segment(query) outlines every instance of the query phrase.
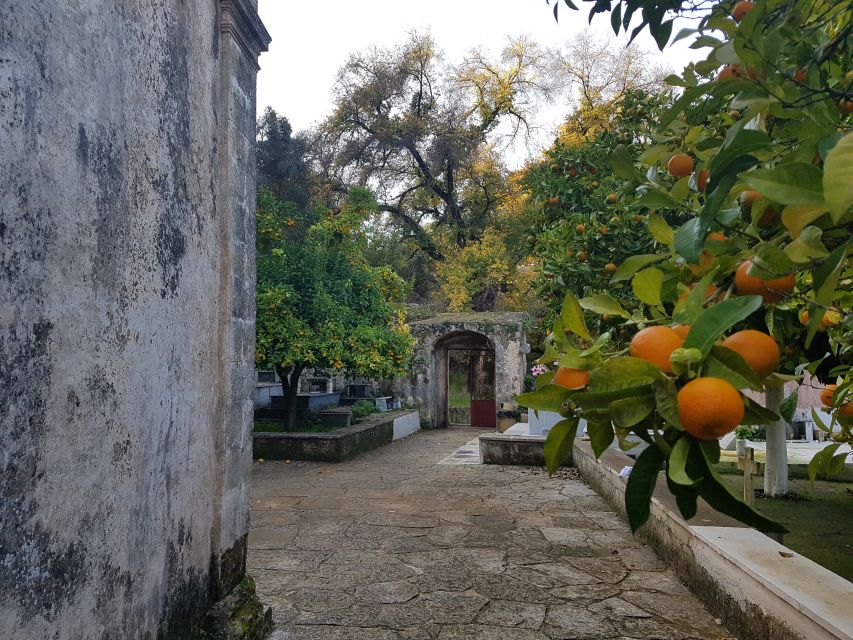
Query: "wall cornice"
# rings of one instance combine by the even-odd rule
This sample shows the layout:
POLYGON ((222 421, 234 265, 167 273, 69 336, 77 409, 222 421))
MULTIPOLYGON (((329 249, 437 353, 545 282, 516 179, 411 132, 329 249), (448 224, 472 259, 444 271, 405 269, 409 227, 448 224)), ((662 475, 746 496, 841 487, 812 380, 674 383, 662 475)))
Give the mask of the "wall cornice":
POLYGON ((247 0, 220 0, 220 32, 229 34, 241 48, 257 70, 259 69, 258 60, 261 53, 267 51, 272 38, 264 26, 254 6, 247 0))

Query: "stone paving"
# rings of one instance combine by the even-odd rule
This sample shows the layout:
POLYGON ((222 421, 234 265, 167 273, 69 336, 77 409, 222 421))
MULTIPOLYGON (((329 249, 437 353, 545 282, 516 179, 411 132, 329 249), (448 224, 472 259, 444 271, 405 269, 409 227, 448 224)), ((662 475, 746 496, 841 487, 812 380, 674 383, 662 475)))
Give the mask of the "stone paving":
POLYGON ((277 627, 270 640, 402 640, 689 639, 727 638, 724 630, 651 550, 631 535, 626 523, 581 481, 566 477, 550 479, 540 469, 440 463, 474 436, 471 429, 450 429, 420 433, 343 464, 266 462, 254 465, 252 527, 249 540, 249 566, 262 600, 272 606, 277 627))

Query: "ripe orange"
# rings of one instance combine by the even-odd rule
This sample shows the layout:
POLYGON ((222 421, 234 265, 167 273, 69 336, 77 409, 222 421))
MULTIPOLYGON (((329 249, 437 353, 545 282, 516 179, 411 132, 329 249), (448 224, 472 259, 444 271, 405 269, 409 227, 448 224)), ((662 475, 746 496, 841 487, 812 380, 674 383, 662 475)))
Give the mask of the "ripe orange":
POLYGON ((644 218, 642 215, 638 214, 637 214, 633 216, 633 219, 637 222, 643 222, 644 218))
POLYGON ((825 311, 822 319, 823 324, 828 327, 833 327, 838 325, 841 320, 841 313, 834 309, 830 309, 825 311))
POLYGON ((610 262, 606 264, 604 268, 607 273, 614 273, 617 269, 618 268, 616 264, 611 262, 610 262))
POLYGON ((694 161, 690 156, 683 154, 678 154, 671 157, 667 165, 668 172, 674 177, 681 178, 688 176, 693 172, 694 166, 694 161))
POLYGON ((706 238, 706 242, 708 240, 718 242, 725 242, 727 239, 723 233, 718 231, 710 232, 706 238))
POLYGON ((747 274, 752 264, 752 260, 745 260, 738 268, 735 274, 734 284, 737 295, 761 295, 766 303, 774 303, 783 299, 785 295, 793 291, 795 284, 794 274, 789 274, 780 278, 766 280, 747 274))
POLYGON ((658 325, 648 327, 635 334, 630 343, 630 352, 631 356, 643 359, 657 366, 665 372, 672 373, 670 355, 674 350, 682 347, 684 340, 670 327, 658 325))
POLYGON ((584 262, 588 259, 588 255, 586 251, 582 251, 577 254, 578 261, 584 262))
POLYGON ((707 186, 709 180, 710 174, 709 170, 703 169, 697 174, 696 183, 698 192, 704 192, 707 186))
POLYGON ((599 229, 599 233, 603 235, 607 234, 609 230, 608 227, 604 226, 601 226, 599 229))
POLYGON ((570 258, 573 257, 574 254, 574 250, 572 248, 568 248, 567 250, 566 248, 566 256, 570 258))
POLYGON ((589 380, 590 375, 588 370, 578 369, 566 367, 559 367, 556 372, 553 382, 558 385, 570 389, 574 389, 581 388, 587 385, 589 380))
POLYGON ((586 228, 585 224, 581 223, 575 227, 577 233, 584 233, 586 229, 586 228))
MULTIPOLYGON (((704 299, 712 298, 715 297, 719 290, 714 284, 709 284, 706 289, 704 299)), ((679 295, 678 300, 680 302, 686 300, 689 295, 689 292, 684 292, 679 295)), ((690 287, 691 291, 695 288, 695 285, 690 287)))
POLYGON ((739 198, 740 203, 743 210, 747 212, 751 211, 752 206, 758 199, 762 197, 759 191, 750 190, 742 192, 739 198))
POLYGON ((834 391, 838 386, 834 384, 830 384, 823 389, 820 394, 820 399, 823 405, 829 407, 833 406, 833 401, 832 396, 834 391))
POLYGON ((680 337, 682 338, 682 340, 686 339, 692 325, 677 324, 672 326, 673 331, 680 337))
POLYGON ((842 114, 848 114, 853 112, 853 100, 849 99, 842 98, 837 102, 837 106, 839 110, 842 114))
MULTIPOLYGON (((810 315, 807 309, 804 309, 800 312, 799 317, 800 321, 803 326, 808 326, 810 319, 810 315)), ((817 331, 822 333, 826 331, 826 323, 822 320, 818 326, 817 331)))
POLYGON ((710 440, 718 438, 731 431, 740 424, 743 419, 745 411, 743 399, 737 389, 728 382, 719 378, 701 377, 688 382, 678 393, 677 398, 680 418, 685 430, 696 438, 702 440, 710 440))
POLYGON ((728 79, 735 79, 740 77, 739 65, 726 65, 720 70, 715 78, 716 81, 720 81, 728 79))
POLYGON ((736 3, 732 11, 732 16, 735 21, 739 23, 748 12, 752 10, 755 6, 754 2, 747 0, 742 0, 736 3))
POLYGON ((618 197, 616 193, 612 193, 607 196, 607 202, 613 204, 611 203, 615 203, 618 201, 618 197))
POLYGON ((547 198, 546 202, 547 204, 552 206, 556 205, 560 203, 560 199, 559 196, 553 196, 555 197, 551 197, 547 198))
POLYGON ((781 356, 777 342, 771 335, 755 330, 742 330, 731 335, 722 342, 722 346, 737 352, 762 379, 775 371, 778 367, 781 356))

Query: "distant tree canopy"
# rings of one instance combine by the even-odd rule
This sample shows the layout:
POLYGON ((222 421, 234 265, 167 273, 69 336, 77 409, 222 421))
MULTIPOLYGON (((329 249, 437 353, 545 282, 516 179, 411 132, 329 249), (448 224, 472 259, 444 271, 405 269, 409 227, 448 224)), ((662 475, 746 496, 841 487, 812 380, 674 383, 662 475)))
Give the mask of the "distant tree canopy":
POLYGON ((405 45, 389 50, 375 49, 352 57, 341 70, 336 87, 335 111, 314 133, 313 151, 315 163, 322 173, 330 192, 344 192, 352 186, 374 186, 380 207, 403 232, 401 239, 410 241, 435 259, 443 259, 442 238, 460 248, 481 236, 500 199, 505 179, 505 168, 493 145, 503 135, 513 136, 527 130, 536 102, 550 95, 544 52, 534 43, 523 39, 512 41, 496 61, 475 50, 456 66, 446 64, 430 36, 411 35, 405 45))
POLYGON ((305 209, 309 203, 309 170, 305 160, 306 144, 300 137, 293 138, 291 127, 286 117, 278 115, 273 109, 268 107, 258 121, 257 148, 257 163, 259 184, 267 187, 274 196, 281 201, 293 203, 298 209, 305 209))
POLYGON ((338 74, 333 112, 312 131, 294 136, 286 119, 268 108, 259 122, 258 178, 274 197, 259 208, 259 240, 276 242, 276 225, 261 224, 271 213, 290 221, 290 234, 306 229, 315 206, 324 205, 337 215, 352 187, 369 188, 378 202, 362 226, 367 242, 362 255, 371 266, 388 266, 409 284, 410 302, 443 304, 453 310, 521 309, 537 313, 542 306, 531 292, 536 263, 528 237, 543 216, 542 203, 531 196, 525 176, 540 163, 536 158, 521 170, 509 171, 506 160, 511 142, 530 142, 537 127, 537 105, 563 101, 568 115, 558 134, 559 145, 570 146, 592 139, 612 128, 625 95, 638 90, 654 93, 661 85, 662 74, 641 50, 597 41, 585 32, 561 51, 545 50, 527 39, 512 40, 496 58, 476 49, 456 63, 445 59, 429 36, 413 34, 398 48, 371 50, 351 56, 338 74))

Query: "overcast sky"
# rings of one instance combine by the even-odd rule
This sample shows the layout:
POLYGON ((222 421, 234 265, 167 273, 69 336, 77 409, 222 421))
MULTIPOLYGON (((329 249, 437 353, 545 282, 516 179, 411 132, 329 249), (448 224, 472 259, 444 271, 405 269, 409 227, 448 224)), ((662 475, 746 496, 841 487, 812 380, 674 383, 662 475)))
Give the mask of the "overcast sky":
MULTIPOLYGON (((401 44, 410 30, 429 31, 450 60, 456 60, 478 45, 497 53, 511 36, 528 35, 548 47, 560 47, 574 34, 586 27, 586 13, 570 11, 562 5, 558 24, 543 0, 434 0, 418 2, 405 0, 260 0, 259 13, 273 38, 269 51, 261 56, 258 83, 258 113, 270 106, 289 119, 295 131, 306 128, 325 117, 331 110, 331 92, 336 73, 351 53, 374 46, 387 47, 401 44)), ((685 48, 683 41, 659 56, 661 65, 680 70, 688 59, 699 59, 696 52, 685 48)), ((602 37, 613 38, 608 17, 597 16, 591 29, 602 37)), ((552 129, 567 109, 550 110, 542 125, 552 129)), ((658 52, 653 42, 645 33, 638 40, 644 48, 658 52)))

